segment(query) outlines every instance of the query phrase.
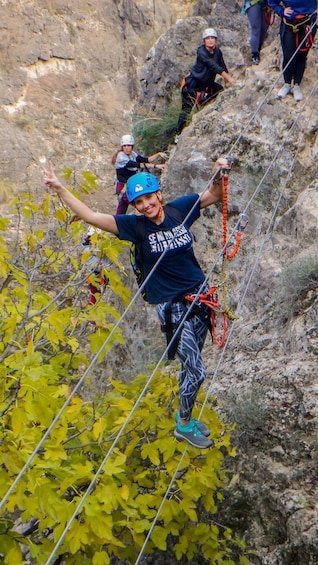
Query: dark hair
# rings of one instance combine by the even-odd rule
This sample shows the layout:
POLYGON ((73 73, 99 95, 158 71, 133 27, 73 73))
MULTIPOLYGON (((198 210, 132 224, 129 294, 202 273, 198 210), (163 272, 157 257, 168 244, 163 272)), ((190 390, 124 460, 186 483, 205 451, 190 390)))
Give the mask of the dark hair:
POLYGON ((111 159, 111 164, 114 165, 116 164, 116 160, 118 155, 121 150, 122 149, 118 149, 113 155, 111 159))

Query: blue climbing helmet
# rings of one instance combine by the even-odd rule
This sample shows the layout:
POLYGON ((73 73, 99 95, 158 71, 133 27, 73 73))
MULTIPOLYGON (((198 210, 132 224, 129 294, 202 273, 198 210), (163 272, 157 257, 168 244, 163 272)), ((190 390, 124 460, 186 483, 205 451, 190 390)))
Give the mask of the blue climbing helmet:
POLYGON ((155 176, 148 172, 142 172, 132 175, 127 182, 126 189, 126 193, 128 200, 130 203, 134 201, 134 199, 141 195, 148 194, 156 192, 160 189, 158 181, 155 176))

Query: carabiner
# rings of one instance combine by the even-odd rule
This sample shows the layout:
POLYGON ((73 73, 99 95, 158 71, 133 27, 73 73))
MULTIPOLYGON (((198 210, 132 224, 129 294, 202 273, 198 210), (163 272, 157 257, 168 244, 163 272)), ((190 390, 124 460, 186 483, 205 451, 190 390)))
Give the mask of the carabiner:
POLYGON ((246 227, 248 223, 249 219, 249 218, 246 214, 242 213, 239 217, 237 224, 237 231, 238 231, 242 232, 246 227))

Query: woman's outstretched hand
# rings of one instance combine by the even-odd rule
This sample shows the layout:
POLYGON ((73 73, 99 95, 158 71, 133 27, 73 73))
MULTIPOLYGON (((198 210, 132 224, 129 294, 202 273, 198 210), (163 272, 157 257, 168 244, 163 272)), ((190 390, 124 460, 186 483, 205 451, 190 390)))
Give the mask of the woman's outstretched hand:
POLYGON ((61 188, 63 188, 63 186, 55 175, 53 166, 52 161, 49 160, 49 167, 47 170, 42 164, 42 168, 44 175, 44 184, 54 191, 54 192, 58 193, 61 188))

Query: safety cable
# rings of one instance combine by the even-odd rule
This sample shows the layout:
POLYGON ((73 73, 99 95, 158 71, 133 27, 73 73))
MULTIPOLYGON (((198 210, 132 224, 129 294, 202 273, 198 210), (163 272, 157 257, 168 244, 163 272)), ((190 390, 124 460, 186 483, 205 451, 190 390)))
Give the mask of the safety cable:
MULTIPOLYGON (((65 403, 64 406, 57 415, 43 437, 36 450, 31 456, 19 474, 11 487, 8 491, 7 494, 1 503, 0 508, 5 504, 8 498, 24 473, 27 468, 33 460, 35 456, 37 451, 43 444, 46 438, 47 438, 55 424, 61 416, 63 412, 79 389, 89 372, 94 365, 110 338, 114 333, 122 320, 127 313, 130 308, 134 303, 141 292, 139 288, 136 294, 133 298, 129 305, 124 312, 122 316, 113 329, 109 337, 96 354, 93 358, 89 366, 72 392, 70 396, 65 403)), ((252 197, 249 203, 246 209, 248 208, 252 200, 252 197)), ((253 118, 255 117, 256 113, 255 111, 253 118)), ((217 171, 214 177, 219 172, 217 171)), ((151 273, 147 276, 150 277, 151 273)), ((235 146, 234 144, 232 151, 235 146)), ((257 192, 255 190, 255 195, 257 192)), ((165 356, 163 354, 162 358, 165 356)))
MULTIPOLYGON (((272 230, 279 206, 291 177, 302 142, 304 136, 304 132, 298 141, 298 148, 295 154, 282 190, 280 192, 267 229, 252 268, 251 273, 246 284, 242 284, 244 290, 236 312, 238 317, 244 304, 248 291, 262 252, 269 235, 272 230)), ((170 492, 171 488, 175 481, 179 470, 183 462, 188 446, 186 445, 180 460, 167 488, 157 512, 154 518, 143 545, 134 564, 139 565, 139 564, 155 526, 158 521, 161 512, 170 492)), ((221 353, 210 383, 198 417, 200 422, 202 416, 212 389, 215 380, 228 348, 237 320, 234 320, 221 353)), ((266 177, 270 170, 272 163, 271 163, 255 192, 256 195, 260 185, 266 177)), ((274 158, 275 161, 278 156, 279 152, 277 152, 274 158)), ((314 94, 317 86, 313 90, 311 94, 314 94)))

